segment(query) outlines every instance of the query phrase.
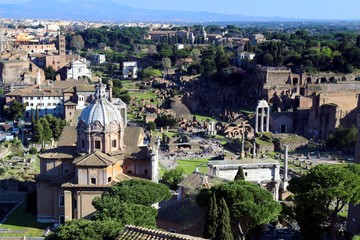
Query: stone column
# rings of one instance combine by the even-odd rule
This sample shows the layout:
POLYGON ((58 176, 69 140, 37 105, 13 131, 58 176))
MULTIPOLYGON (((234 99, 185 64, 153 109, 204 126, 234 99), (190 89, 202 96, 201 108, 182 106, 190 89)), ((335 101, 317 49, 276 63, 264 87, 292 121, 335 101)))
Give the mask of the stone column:
POLYGON ((255 133, 259 132, 258 131, 258 117, 259 119, 258 112, 258 107, 256 107, 256 112, 255 127, 255 133))
POLYGON ((253 147, 253 158, 257 157, 256 156, 256 143, 254 140, 253 147))
POLYGON ((264 108, 261 108, 261 120, 260 125, 261 123, 260 130, 262 132, 264 132, 264 117, 265 113, 264 108))
POLYGON ((274 189, 274 200, 277 201, 279 200, 279 183, 278 182, 274 182, 274 186, 275 184, 274 189))
POLYGON ((240 155, 241 159, 245 158, 245 153, 244 146, 245 138, 244 140, 245 137, 244 130, 243 128, 242 134, 242 138, 241 153, 241 157, 240 155))
POLYGON ((69 221, 72 220, 72 195, 71 191, 65 190, 64 193, 64 217, 65 221, 69 221))
POLYGON ((287 181, 288 179, 288 145, 284 145, 284 179, 282 180, 287 181))
POLYGON ((271 108, 267 107, 267 111, 266 124, 266 132, 269 132, 269 125, 270 113, 270 109, 271 108))

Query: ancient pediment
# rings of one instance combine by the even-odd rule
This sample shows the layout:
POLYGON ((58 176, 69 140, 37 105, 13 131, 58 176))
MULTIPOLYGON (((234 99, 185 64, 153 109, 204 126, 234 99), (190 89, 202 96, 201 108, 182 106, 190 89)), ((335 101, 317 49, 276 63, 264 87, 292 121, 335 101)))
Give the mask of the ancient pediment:
POLYGON ((117 162, 117 159, 116 159, 98 151, 91 154, 83 156, 74 160, 73 163, 76 165, 74 166, 91 167, 105 167, 110 166, 117 162))

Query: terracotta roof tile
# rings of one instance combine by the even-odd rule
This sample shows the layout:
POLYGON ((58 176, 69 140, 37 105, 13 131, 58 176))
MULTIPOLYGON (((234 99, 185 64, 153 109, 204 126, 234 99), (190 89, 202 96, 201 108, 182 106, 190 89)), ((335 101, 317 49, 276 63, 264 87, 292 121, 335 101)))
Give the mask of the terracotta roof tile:
POLYGON ((118 236, 116 240, 130 240, 134 239, 139 240, 200 240, 204 238, 202 238, 196 237, 188 235, 179 234, 167 232, 161 230, 157 230, 144 227, 140 227, 129 225, 127 225, 122 233, 118 236))
POLYGON ((80 157, 74 160, 73 163, 77 166, 94 166, 99 167, 104 166, 102 167, 109 166, 110 166, 117 162, 117 159, 111 157, 106 154, 102 153, 103 152, 96 151, 94 153, 80 157))
POLYGON ((144 131, 143 128, 139 127, 127 127, 125 128, 124 137, 124 144, 129 147, 138 146, 142 143, 144 135, 144 131))
POLYGON ((64 127, 59 139, 58 144, 59 148, 61 146, 76 146, 77 138, 77 136, 76 127, 72 126, 66 126, 64 127))

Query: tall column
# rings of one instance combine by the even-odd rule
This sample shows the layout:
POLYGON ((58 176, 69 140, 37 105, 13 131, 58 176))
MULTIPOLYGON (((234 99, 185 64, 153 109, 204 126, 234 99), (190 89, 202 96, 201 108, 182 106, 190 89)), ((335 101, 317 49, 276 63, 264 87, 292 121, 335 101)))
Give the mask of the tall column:
POLYGON ((65 190, 64 193, 64 217, 65 221, 69 221, 72 220, 73 216, 72 215, 72 208, 73 210, 72 203, 72 195, 71 191, 65 190))
POLYGON ((253 147, 253 158, 257 157, 256 156, 256 143, 254 140, 253 147))
POLYGON ((240 155, 241 159, 245 158, 245 152, 244 147, 245 141, 244 137, 245 138, 244 130, 243 128, 242 134, 242 138, 241 153, 241 157, 240 155))
POLYGON ((261 109, 261 120, 260 125, 261 123, 260 130, 262 132, 264 132, 264 118, 265 112, 263 106, 261 109))
POLYGON ((266 122, 266 132, 269 132, 269 126, 270 112, 270 107, 267 107, 267 111, 266 122))
POLYGON ((256 112, 255 127, 255 133, 259 132, 258 131, 258 117, 259 119, 258 112, 258 107, 256 107, 256 112))
POLYGON ((282 180, 287 181, 288 179, 288 145, 284 145, 284 179, 282 180))

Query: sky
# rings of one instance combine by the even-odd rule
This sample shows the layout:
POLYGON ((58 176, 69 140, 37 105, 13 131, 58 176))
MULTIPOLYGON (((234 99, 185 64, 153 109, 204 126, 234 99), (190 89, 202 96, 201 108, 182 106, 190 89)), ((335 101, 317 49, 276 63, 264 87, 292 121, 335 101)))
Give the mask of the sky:
MULTIPOLYGON (((149 9, 170 10, 201 11, 230 14, 236 14, 248 16, 269 17, 279 17, 305 19, 321 19, 356 20, 360 20, 360 13, 359 15, 360 4, 360 0, 112 0, 110 1, 137 8, 149 9)), ((31 1, 32 0, 0 0, 0 3, 19 3, 31 1)), ((102 1, 100 0, 60 0, 64 2, 74 1, 102 1)), ((43 1, 50 1, 48 0, 40 0, 43 1)))

